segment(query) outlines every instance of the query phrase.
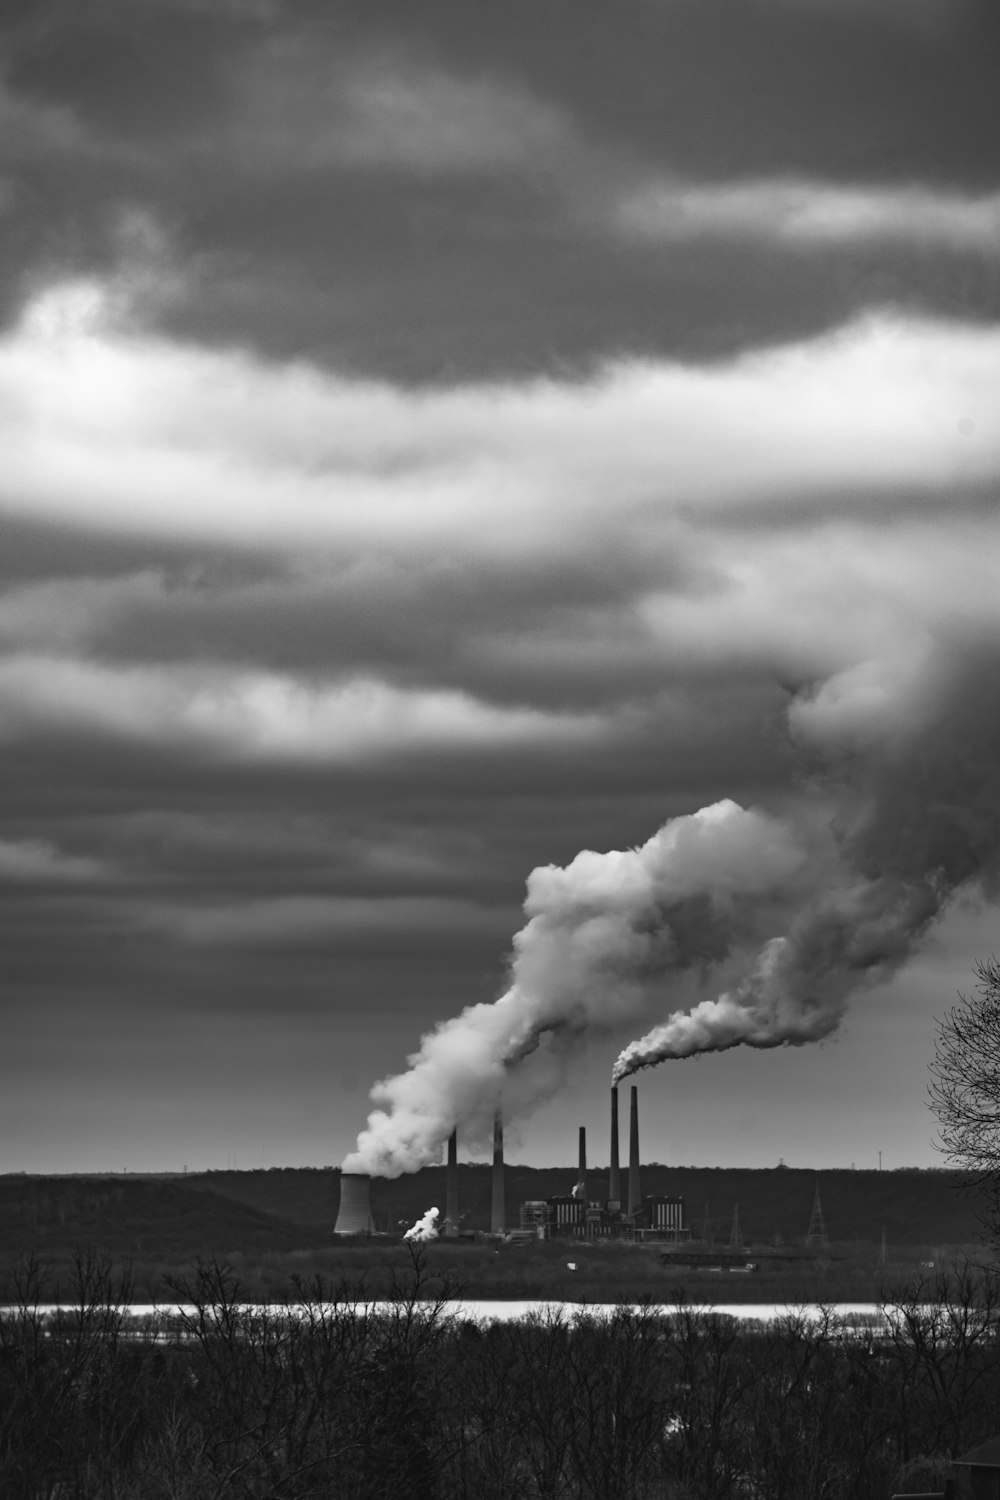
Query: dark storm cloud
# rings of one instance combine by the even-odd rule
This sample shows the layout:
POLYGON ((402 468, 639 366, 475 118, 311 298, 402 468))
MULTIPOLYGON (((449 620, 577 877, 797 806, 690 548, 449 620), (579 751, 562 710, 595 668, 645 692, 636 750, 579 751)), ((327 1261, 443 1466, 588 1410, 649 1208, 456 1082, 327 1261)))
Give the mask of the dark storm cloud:
POLYGON ((200 538, 196 544, 179 538, 152 539, 123 531, 114 533, 73 524, 67 519, 54 522, 24 514, 5 516, 3 546, 0 550, 0 578, 7 589, 20 589, 34 584, 85 581, 108 584, 131 575, 155 575, 167 592, 174 588, 201 589, 246 586, 286 572, 281 562, 234 544, 214 546, 200 538))
MULTIPOLYGON (((701 567, 678 550, 664 558, 642 557, 623 538, 619 557, 587 555, 530 559, 514 573, 493 562, 441 558, 414 566, 391 554, 326 571, 269 563, 256 556, 177 557, 176 565, 115 573, 109 556, 102 560, 98 577, 87 574, 85 556, 67 557, 73 545, 31 535, 22 539, 12 560, 21 577, 0 612, 0 634, 24 644, 50 644, 60 633, 108 661, 206 661, 305 673, 370 672, 408 687, 435 684, 481 693, 498 702, 579 707, 626 698, 664 682, 664 665, 658 648, 634 616, 633 605, 650 588, 697 595, 712 585, 701 567)), ((123 541, 116 550, 127 568, 131 549, 123 541)))
POLYGON ((735 226, 722 236, 652 244, 617 233, 618 196, 652 188, 663 176, 719 189, 755 178, 890 189, 941 185, 961 197, 995 190, 997 21, 986 6, 966 6, 932 27, 901 25, 898 8, 673 3, 612 15, 598 6, 488 9, 435 5, 364 13, 296 6, 243 13, 185 6, 40 7, 9 34, 5 109, 17 127, 8 141, 6 175, 18 233, 7 239, 9 309, 43 270, 105 268, 122 257, 123 220, 141 210, 159 225, 172 261, 145 313, 182 335, 253 345, 278 357, 304 352, 335 367, 438 382, 487 373, 579 368, 624 351, 707 356, 825 327, 876 301, 973 316, 997 308, 996 252, 941 241, 893 252, 865 233, 827 246, 753 243, 735 226))
MULTIPOLYGON (((300 223, 295 243, 246 267, 210 266, 165 315, 165 326, 182 337, 210 336, 225 342, 252 339, 267 354, 284 358, 303 348, 313 359, 360 374, 384 373, 398 380, 444 384, 494 376, 529 376, 539 370, 587 376, 599 361, 627 351, 650 356, 667 353, 690 359, 717 358, 748 347, 820 332, 867 305, 888 303, 960 316, 993 316, 1000 305, 997 270, 990 260, 953 252, 891 254, 876 247, 849 250, 836 256, 733 243, 637 246, 587 224, 553 222, 550 233, 539 233, 543 211, 519 237, 503 200, 494 209, 503 228, 497 237, 474 229, 443 244, 411 228, 402 208, 413 187, 392 194, 388 219, 372 223, 368 204, 359 209, 351 193, 318 225, 286 204, 278 214, 282 224, 300 223), (345 223, 355 241, 353 252, 345 247, 345 223)), ((221 232, 238 240, 241 230, 230 224, 221 232)), ((252 240, 255 229, 244 222, 242 234, 252 240)), ((314 204, 315 189, 301 194, 314 204)))
POLYGON ((666 0, 612 12, 597 4, 518 8, 516 25, 507 10, 433 6, 416 18, 400 9, 396 24, 403 34, 432 35, 441 55, 458 70, 494 69, 520 77, 544 97, 556 100, 588 124, 596 136, 625 143, 633 153, 696 177, 716 180, 762 172, 796 173, 843 180, 919 179, 994 185, 998 108, 993 83, 1000 33, 996 12, 987 2, 936 8, 937 25, 911 25, 913 18, 936 19, 929 6, 786 3, 758 0, 735 7, 720 0, 666 0))

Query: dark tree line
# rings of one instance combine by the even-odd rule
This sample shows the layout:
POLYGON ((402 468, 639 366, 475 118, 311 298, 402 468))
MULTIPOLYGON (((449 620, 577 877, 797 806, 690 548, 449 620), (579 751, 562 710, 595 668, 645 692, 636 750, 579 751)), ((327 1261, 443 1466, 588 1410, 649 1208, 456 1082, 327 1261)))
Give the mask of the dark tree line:
POLYGON ((776 1325, 755 1330, 724 1316, 688 1307, 542 1317, 491 1325, 459 1321, 433 1296, 419 1254, 385 1310, 373 1307, 357 1289, 292 1285, 298 1315, 245 1304, 227 1267, 203 1264, 174 1292, 188 1310, 137 1335, 128 1318, 128 1286, 104 1260, 81 1256, 66 1311, 54 1320, 39 1313, 39 1268, 28 1264, 6 1293, 15 1310, 0 1319, 0 1492, 6 1500, 378 1500, 652 1500, 882 1500, 934 1465, 995 1434, 1000 1409, 999 1282, 989 1271, 957 1270, 898 1295, 887 1332, 858 1334, 833 1318, 790 1313, 776 1325))

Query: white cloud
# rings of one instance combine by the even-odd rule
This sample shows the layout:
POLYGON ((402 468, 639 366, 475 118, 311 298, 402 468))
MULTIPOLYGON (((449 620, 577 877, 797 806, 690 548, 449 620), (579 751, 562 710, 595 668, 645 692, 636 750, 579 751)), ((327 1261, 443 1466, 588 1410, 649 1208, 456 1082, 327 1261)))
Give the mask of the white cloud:
POLYGON ((872 517, 818 519, 810 525, 754 530, 744 526, 737 508, 701 534, 705 561, 713 563, 722 582, 710 595, 698 597, 667 589, 649 591, 635 606, 645 629, 664 654, 708 672, 719 661, 730 665, 765 660, 793 676, 825 674, 875 653, 895 654, 937 622, 960 618, 986 625, 1000 618, 1000 512, 942 522, 939 513, 877 525, 872 517))
POLYGON ((0 509, 129 533, 219 540, 271 549, 326 548, 353 555, 370 551, 514 557, 593 546, 650 513, 736 496, 829 493, 830 488, 867 486, 875 493, 905 485, 928 491, 995 478, 1000 472, 1000 429, 994 392, 1000 387, 1000 330, 874 314, 826 336, 706 367, 654 362, 613 364, 584 384, 543 380, 416 392, 373 381, 353 381, 301 364, 267 365, 237 351, 209 351, 118 331, 98 288, 77 284, 50 289, 0 343, 0 433, 6 454, 0 509))
POLYGON ((600 737, 601 725, 597 717, 495 707, 459 692, 404 690, 361 678, 329 684, 281 674, 178 666, 115 668, 86 661, 21 654, 0 661, 0 739, 12 740, 41 731, 109 735, 140 743, 165 745, 237 761, 343 764, 422 753, 585 743, 600 737))
POLYGON ((540 380, 416 392, 295 364, 267 364, 239 351, 202 349, 123 329, 101 285, 75 282, 42 295, 0 343, 0 437, 5 449, 0 515, 194 547, 215 542, 282 562, 263 590, 216 582, 198 598, 205 661, 107 666, 92 654, 139 617, 152 643, 160 621, 183 616, 186 582, 169 587, 153 567, 108 578, 21 584, 0 600, 0 733, 72 730, 166 744, 225 760, 337 763, 455 749, 606 743, 630 720, 606 715, 610 679, 655 684, 752 662, 803 675, 839 671, 955 614, 993 619, 1000 596, 1000 517, 995 506, 956 503, 988 492, 1000 476, 1000 329, 874 314, 826 336, 703 367, 663 362, 618 362, 587 382, 540 380), (305 670, 212 662, 216 628, 297 601, 308 613, 329 601, 339 626, 327 670, 313 642, 305 670), (384 635, 388 659, 413 649, 423 686, 393 686, 379 679, 385 658, 352 652, 348 618, 363 605, 365 642, 384 635), (518 681, 534 703, 563 672, 565 683, 597 682, 598 712, 543 711, 516 705, 518 681), (588 580, 584 607, 561 610, 552 580, 576 567, 588 580), (427 596, 444 578, 472 580, 456 594, 452 621, 428 611, 427 596), (538 567, 542 593, 513 589, 510 619, 502 618, 503 579, 522 580, 538 567), (475 578, 494 579, 492 608, 479 615, 475 578), (490 702, 499 679, 514 707, 490 702), (620 587, 612 575, 621 559, 631 581, 620 587))
POLYGON ((1000 193, 972 195, 913 186, 871 187, 860 185, 832 185, 806 179, 760 179, 706 186, 676 180, 651 183, 625 196, 617 205, 614 222, 625 235, 667 242, 710 237, 752 239, 786 243, 799 248, 842 247, 880 241, 929 245, 996 256, 1000 253, 1000 193))

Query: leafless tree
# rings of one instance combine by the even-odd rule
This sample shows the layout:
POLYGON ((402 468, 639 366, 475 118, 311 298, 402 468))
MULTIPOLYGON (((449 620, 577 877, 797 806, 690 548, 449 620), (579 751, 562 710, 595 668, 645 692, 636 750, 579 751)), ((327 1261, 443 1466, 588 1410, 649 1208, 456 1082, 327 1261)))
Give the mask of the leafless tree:
POLYGON ((970 1173, 974 1184, 986 1190, 988 1206, 984 1217, 995 1239, 1000 1239, 1000 963, 995 956, 975 965, 976 982, 974 995, 961 998, 938 1022, 934 1058, 931 1064, 930 1102, 939 1123, 941 1148, 956 1167, 970 1173))

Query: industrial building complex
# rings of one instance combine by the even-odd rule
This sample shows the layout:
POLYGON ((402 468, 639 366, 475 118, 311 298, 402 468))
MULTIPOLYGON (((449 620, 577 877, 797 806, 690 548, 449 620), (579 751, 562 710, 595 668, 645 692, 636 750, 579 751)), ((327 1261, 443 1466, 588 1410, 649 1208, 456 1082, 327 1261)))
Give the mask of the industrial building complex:
MULTIPOLYGON (((591 1195, 588 1189, 586 1130, 580 1126, 578 1179, 571 1193, 546 1199, 530 1200, 518 1206, 516 1222, 510 1222, 506 1201, 502 1119, 498 1112, 494 1125, 490 1233, 515 1238, 567 1238, 681 1241, 690 1237, 683 1198, 676 1196, 642 1196, 637 1088, 632 1086, 630 1104, 629 1155, 624 1195, 619 1153, 618 1088, 611 1089, 610 1162, 606 1194, 591 1195)), ((365 1234, 373 1232, 369 1176, 342 1173, 340 1206, 334 1232, 338 1235, 365 1234)), ((446 1198, 442 1232, 445 1237, 458 1237, 461 1220, 458 1187, 458 1131, 453 1131, 447 1143, 446 1198)))

